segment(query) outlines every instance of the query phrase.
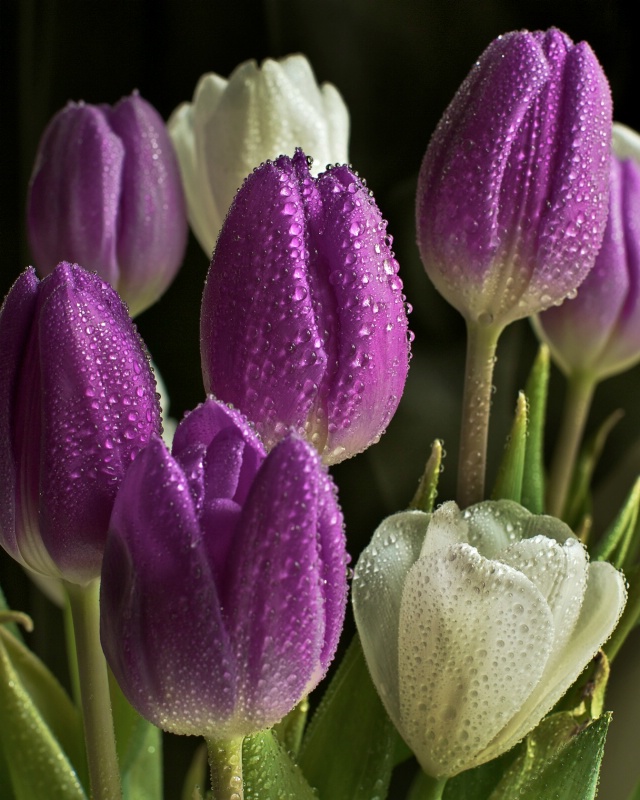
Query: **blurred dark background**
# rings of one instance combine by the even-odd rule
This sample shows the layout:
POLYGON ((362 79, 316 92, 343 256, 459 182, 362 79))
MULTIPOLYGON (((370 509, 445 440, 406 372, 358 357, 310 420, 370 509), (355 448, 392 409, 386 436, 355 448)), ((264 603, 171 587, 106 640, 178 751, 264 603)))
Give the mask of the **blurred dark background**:
MULTIPOLYGON (((0 0, 0 190, 0 298, 30 260, 25 237, 24 212, 27 186, 39 137, 50 117, 70 99, 113 103, 136 88, 167 118, 180 102, 190 99, 199 76, 210 70, 227 76, 240 61, 303 52, 309 57, 318 79, 336 84, 351 112, 351 163, 368 181, 389 224, 408 297, 414 308, 410 320, 415 336, 411 374, 399 412, 380 443, 365 454, 334 469, 344 507, 351 553, 357 555, 382 517, 408 504, 434 437, 444 438, 448 453, 439 498, 452 498, 465 335, 460 317, 441 300, 423 273, 415 244, 413 208, 417 173, 425 147, 443 110, 478 55, 495 36, 512 29, 560 27, 575 40, 589 40, 611 81, 615 119, 639 129, 640 113, 637 91, 639 72, 630 5, 617 0, 307 0, 109 0, 0 0)), ((202 400, 198 344, 198 310, 208 260, 191 237, 183 269, 162 300, 138 318, 138 326, 168 386, 175 418, 202 400)), ((640 383, 638 368, 599 387, 591 421, 592 428, 618 406, 627 414, 611 435, 598 478, 601 491, 596 493, 596 526, 605 526, 640 469, 640 383)), ((537 345, 528 324, 519 322, 507 331, 499 347, 489 480, 493 477, 518 389, 522 387, 537 345)), ((51 645, 51 625, 58 624, 57 611, 39 595, 19 569, 1 553, 0 582, 12 607, 30 611, 37 621, 32 645, 64 675, 63 650, 51 645)), ((628 706, 625 680, 640 684, 640 671, 630 642, 609 698, 622 718, 628 706)), ((193 741, 177 745, 167 777, 166 797, 175 798, 193 741)), ((611 782, 616 759, 626 758, 621 743, 609 746, 602 798, 625 797, 628 791, 611 782)), ((554 372, 548 436, 552 442, 561 406, 563 380, 554 372)), ((630 787, 640 769, 632 762, 620 786, 630 787)), ((622 741, 623 724, 615 720, 610 740, 622 741)))

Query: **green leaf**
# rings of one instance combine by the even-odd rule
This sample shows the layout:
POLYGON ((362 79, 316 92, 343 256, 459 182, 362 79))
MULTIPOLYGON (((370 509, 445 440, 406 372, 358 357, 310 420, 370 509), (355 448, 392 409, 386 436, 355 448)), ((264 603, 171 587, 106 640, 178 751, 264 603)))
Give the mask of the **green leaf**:
MULTIPOLYGON (((638 515, 640 504, 640 478, 638 478, 618 514, 606 532, 592 550, 591 556, 592 560, 608 560, 618 569, 631 565, 625 563, 631 542, 637 529, 638 515)), ((632 550, 630 561, 634 560, 637 544, 632 550)))
POLYGON ((640 800, 640 781, 630 795, 628 800, 640 800))
POLYGON ((528 431, 526 447, 521 502, 532 514, 544 514, 545 479, 544 466, 544 435, 550 366, 549 349, 544 343, 539 350, 525 387, 525 395, 528 401, 528 431))
POLYGON ((19 674, 9 656, 6 644, 9 639, 15 640, 11 633, 4 632, 0 639, 0 743, 16 800, 32 800, 45 797, 49 800, 87 800, 77 774, 22 682, 19 674))
MULTIPOLYGON (((19 625, 12 621, 9 621, 3 624, 19 641, 23 641, 23 637, 19 625)), ((7 603, 6 598, 0 586, 0 612, 10 611, 9 607, 7 603)))
POLYGON ((487 763, 466 771, 449 780, 444 788, 443 800, 488 800, 492 792, 499 783, 506 769, 516 758, 520 749, 516 748, 487 763))
POLYGON ((194 800, 194 798, 201 800, 203 792, 206 788, 208 779, 207 772, 207 747, 203 742, 196 750, 194 754, 185 778, 181 795, 181 800, 194 800))
POLYGON ((83 785, 88 786, 82 719, 79 710, 71 701, 63 688, 44 664, 20 641, 15 638, 4 626, 0 626, 0 646, 4 646, 6 655, 17 675, 23 688, 29 696, 43 721, 48 727, 73 765, 83 785))
POLYGON ((593 474, 607 439, 612 430, 624 415, 621 410, 617 410, 608 417, 592 437, 587 441, 582 450, 575 469, 563 518, 574 531, 580 527, 585 516, 591 513, 590 485, 593 474))
POLYGON ((409 506, 411 509, 415 509, 430 513, 433 509, 437 495, 437 490, 440 473, 442 468, 443 450, 443 445, 441 440, 435 440, 432 445, 431 453, 422 476, 419 483, 418 488, 409 506))
POLYGON ((575 720, 569 712, 551 715, 526 739, 524 750, 507 772, 496 789, 490 796, 490 800, 512 800, 516 797, 520 800, 591 800, 595 798, 606 736, 611 717, 609 712, 585 727, 576 726, 575 720))
POLYGON ((127 701, 114 678, 110 673, 110 689, 118 758, 121 775, 124 800, 162 800, 162 746, 161 731, 138 714, 127 701))
POLYGON ((245 738, 243 745, 243 768, 244 800, 318 800, 300 769, 291 759, 284 747, 272 731, 266 731, 245 738))
POLYGON ((491 497, 494 500, 512 500, 517 502, 521 500, 527 437, 527 402, 524 394, 519 392, 514 419, 509 437, 508 437, 498 475, 491 497))
POLYGON ((311 722, 303 741, 300 753, 300 765, 309 782, 324 800, 370 800, 375 796, 385 797, 388 787, 399 737, 387 715, 370 678, 359 639, 356 634, 311 722))
POLYGON ((289 754, 294 758, 298 755, 301 745, 309 709, 309 703, 307 698, 304 698, 297 706, 278 723, 273 728, 274 733, 282 743, 289 754))

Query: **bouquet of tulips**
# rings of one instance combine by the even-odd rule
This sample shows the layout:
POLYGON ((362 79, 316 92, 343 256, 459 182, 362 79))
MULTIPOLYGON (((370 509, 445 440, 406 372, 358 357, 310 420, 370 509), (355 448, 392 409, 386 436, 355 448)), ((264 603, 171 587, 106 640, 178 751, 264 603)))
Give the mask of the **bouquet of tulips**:
POLYGON ((29 189, 28 230, 34 264, 18 277, 0 309, 0 543, 22 568, 69 612, 70 696, 23 642, 31 618, 0 600, 0 796, 5 800, 161 800, 162 731, 205 739, 184 779, 183 800, 395 800, 594 799, 608 726, 605 696, 611 663, 640 616, 640 481, 602 531, 591 523, 590 484, 607 426, 594 442, 583 438, 591 400, 600 381, 640 362, 640 135, 612 121, 610 86, 591 48, 553 30, 508 33, 488 45, 444 113, 420 167, 416 205, 417 240, 424 267, 435 287, 465 319, 468 338, 456 497, 437 497, 443 450, 435 441, 410 506, 383 520, 352 567, 338 492, 328 468, 375 445, 398 408, 409 370, 408 305, 386 221, 364 179, 348 164, 348 111, 334 86, 319 86, 304 56, 240 65, 228 80, 209 73, 166 123, 137 92, 112 107, 71 103, 52 119, 42 138, 29 189), (167 414, 161 382, 132 318, 157 300, 175 277, 186 247, 188 223, 211 261, 200 306, 202 402, 176 424, 167 414), (542 344, 516 408, 500 468, 487 491, 486 466, 494 366, 499 337, 511 322, 529 317, 542 344), (551 357, 568 379, 564 419, 548 466, 543 445, 551 357), (358 632, 332 669, 350 602, 358 632))

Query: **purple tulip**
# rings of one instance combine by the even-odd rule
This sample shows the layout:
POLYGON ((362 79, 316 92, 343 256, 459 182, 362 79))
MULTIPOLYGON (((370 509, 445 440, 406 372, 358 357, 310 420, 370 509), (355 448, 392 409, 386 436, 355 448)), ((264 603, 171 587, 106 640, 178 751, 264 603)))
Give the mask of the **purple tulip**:
POLYGON ((282 156, 255 169, 238 192, 222 229, 205 284, 201 316, 201 353, 205 389, 242 410, 255 425, 268 449, 292 430, 313 443, 327 465, 344 460, 377 441, 395 412, 406 380, 409 352, 406 314, 398 268, 380 211, 362 181, 346 166, 331 167, 317 178, 311 177, 305 153, 298 149, 292 159, 282 156))
POLYGON ((128 700, 146 718, 167 731, 224 739, 246 735, 273 725, 321 680, 334 654, 344 617, 346 600, 346 559, 342 517, 333 484, 310 445, 289 435, 268 455, 245 418, 238 412, 210 398, 179 423, 171 454, 156 436, 129 469, 115 503, 104 560, 101 596, 101 637, 107 659, 128 700))
POLYGON ((614 125, 614 150, 621 136, 635 142, 636 160, 612 157, 609 215, 602 246, 593 268, 573 299, 566 300, 561 306, 544 312, 536 321, 536 329, 543 340, 547 342, 557 362, 568 375, 583 375, 597 381, 627 369, 640 361, 640 136, 626 129, 621 133, 621 126, 614 125))
POLYGON ((500 327, 559 303, 579 286, 593 265, 602 240, 607 214, 611 128, 611 99, 607 80, 588 43, 574 44, 564 33, 552 28, 546 32, 512 32, 496 39, 484 52, 456 94, 433 135, 420 170, 417 198, 418 243, 425 269, 439 292, 470 321, 500 327))
POLYGON ((157 300, 173 280, 182 261, 187 239, 186 209, 176 157, 162 118, 150 104, 135 93, 113 106, 70 103, 51 120, 41 140, 30 184, 27 213, 29 241, 39 274, 47 276, 61 260, 76 261, 95 271, 118 291, 135 316, 157 300))
POLYGON ((99 575, 109 519, 117 489, 131 461, 153 433, 161 431, 160 410, 146 350, 120 298, 106 283, 78 266, 62 263, 40 283, 31 267, 18 278, 0 310, 0 497, 0 543, 18 562, 43 575, 83 584, 99 575))

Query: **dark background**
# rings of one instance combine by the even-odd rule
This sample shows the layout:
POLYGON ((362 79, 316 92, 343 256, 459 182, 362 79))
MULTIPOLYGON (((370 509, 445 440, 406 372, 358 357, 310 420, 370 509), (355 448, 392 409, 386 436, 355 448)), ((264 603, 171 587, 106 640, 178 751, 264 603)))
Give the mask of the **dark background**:
MULTIPOLYGON (((190 99, 199 76, 210 70, 227 76, 240 61, 303 52, 309 57, 319 80, 336 84, 351 112, 351 163, 367 179, 389 224, 409 300, 415 308, 409 321, 416 336, 410 378, 399 412, 379 445, 334 470, 345 512, 351 553, 357 554, 383 516, 408 504, 434 437, 444 438, 448 452, 439 498, 452 497, 465 334, 459 316, 439 298, 424 275, 415 246, 413 209, 417 171, 429 138, 445 106, 479 54, 495 36, 512 29, 560 27, 575 40, 589 40, 611 81, 615 119, 639 129, 638 82, 640 75, 630 4, 597 0, 249 0, 101 0, 0 0, 0 298, 30 260, 24 232, 25 195, 37 143, 49 118, 70 99, 113 103, 136 88, 166 118, 180 102, 190 99)), ((203 399, 198 347, 198 310, 208 260, 191 237, 183 269, 164 297, 136 321, 168 386, 176 418, 203 399)), ((608 381, 598 390, 591 422, 592 428, 616 407, 625 407, 627 414, 611 436, 598 477, 596 525, 605 526, 640 468, 640 387, 637 369, 608 381)), ((527 322, 511 326, 501 341, 496 376, 490 482, 508 425, 508 418, 537 346, 527 322)), ((28 610, 37 618, 33 644, 63 675, 62 649, 37 633, 58 624, 57 612, 41 597, 11 560, 0 554, 0 583, 13 607, 28 610)), ((186 754, 177 747, 167 777, 166 797, 176 797, 186 754)), ((563 392, 562 379, 554 372, 548 438, 553 441, 563 392)), ((640 677, 630 647, 619 673, 636 682, 640 677)), ((627 707, 623 679, 610 698, 627 707)), ((602 793, 605 798, 625 797, 613 788, 602 793)), ((626 787, 640 771, 632 765, 626 787)))

